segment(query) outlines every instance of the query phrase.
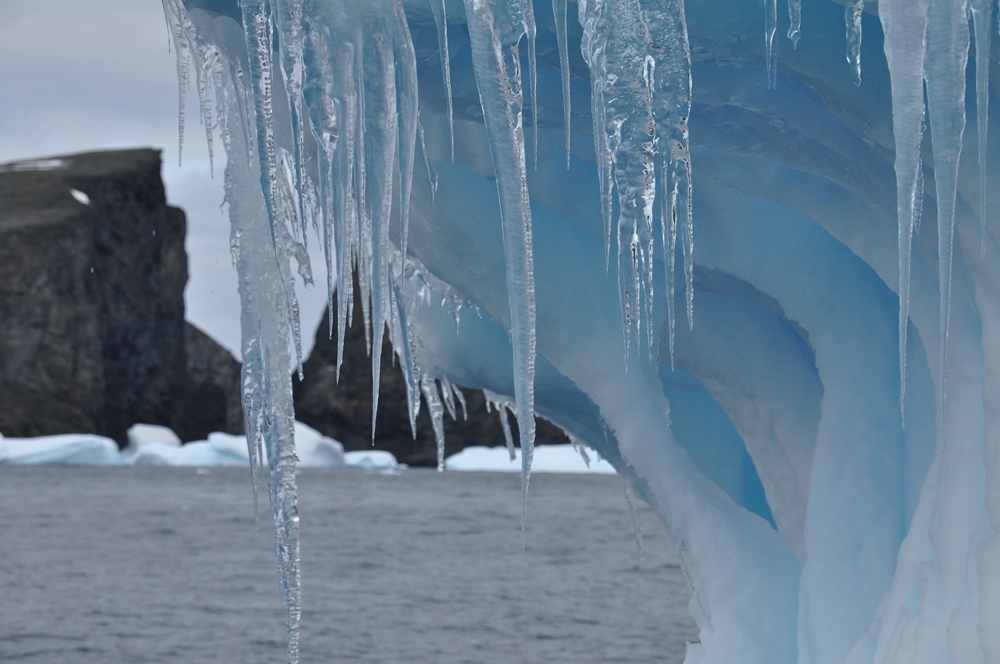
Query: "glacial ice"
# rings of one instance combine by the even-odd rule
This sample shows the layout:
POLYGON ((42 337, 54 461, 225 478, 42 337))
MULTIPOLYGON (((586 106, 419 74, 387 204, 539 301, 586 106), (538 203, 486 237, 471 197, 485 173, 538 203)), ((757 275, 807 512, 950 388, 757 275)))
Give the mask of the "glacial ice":
MULTIPOLYGON (((295 461, 289 375, 295 367, 298 329, 291 260, 307 283, 313 278, 302 248, 312 228, 327 254, 327 286, 339 299, 338 339, 349 316, 361 316, 374 347, 388 334, 409 387, 412 419, 423 401, 441 416, 453 384, 486 390, 493 404, 511 404, 520 426, 525 490, 530 466, 533 413, 550 419, 612 464, 655 509, 681 549, 701 641, 688 647, 686 663, 967 663, 1000 661, 1000 346, 1000 266, 995 231, 997 132, 988 133, 993 6, 985 0, 788 1, 788 41, 777 0, 553 0, 163 0, 185 83, 193 70, 205 109, 214 106, 228 155, 226 180, 243 309, 245 405, 253 468, 267 475, 288 608, 289 662, 296 659, 299 610, 295 461), (675 326, 676 297, 684 300, 689 325, 675 326), (354 287, 361 289, 362 311, 350 311, 354 287)), ((372 354, 376 392, 379 353, 372 354)))
POLYGON ((54 465, 121 465, 125 463, 119 455, 117 445, 113 440, 100 436, 89 434, 61 434, 28 439, 0 438, 0 462, 19 465, 45 464, 54 465))
MULTIPOLYGON (((176 434, 169 428, 157 425, 137 424, 128 430, 128 444, 120 452, 115 442, 105 437, 89 434, 66 434, 28 438, 0 438, 0 463, 31 465, 61 465, 144 466, 149 465, 199 467, 247 467, 250 459, 246 437, 218 432, 210 433, 206 440, 194 441, 182 446, 176 434)), ((341 444, 300 422, 294 422, 298 467, 331 468, 348 466, 367 467, 398 467, 395 457, 382 451, 375 461, 345 453, 341 444)))
MULTIPOLYGON (((532 473, 583 473, 612 474, 616 472, 613 466, 603 459, 593 458, 588 460, 572 445, 546 445, 535 449, 532 464, 532 473)), ((471 446, 448 458, 445 464, 445 470, 468 471, 515 472, 520 470, 520 461, 516 452, 513 460, 503 448, 490 448, 479 446, 471 446)))

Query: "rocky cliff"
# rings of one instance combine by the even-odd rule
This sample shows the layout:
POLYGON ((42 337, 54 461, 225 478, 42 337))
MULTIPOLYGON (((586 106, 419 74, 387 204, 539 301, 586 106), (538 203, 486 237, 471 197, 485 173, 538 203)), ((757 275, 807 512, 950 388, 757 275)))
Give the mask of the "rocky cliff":
POLYGON ((240 421, 232 416, 231 397, 219 398, 219 382, 229 380, 238 389, 238 364, 227 352, 194 328, 185 329, 183 293, 188 274, 184 244, 186 225, 184 211, 166 204, 159 152, 150 148, 82 154, 0 165, 0 431, 13 438, 71 432, 99 433, 124 444, 127 428, 137 422, 168 425, 178 430, 187 441, 213 430, 233 430, 240 421), (190 367, 189 359, 201 360, 206 368, 190 367), (227 366, 216 378, 207 375, 227 366))

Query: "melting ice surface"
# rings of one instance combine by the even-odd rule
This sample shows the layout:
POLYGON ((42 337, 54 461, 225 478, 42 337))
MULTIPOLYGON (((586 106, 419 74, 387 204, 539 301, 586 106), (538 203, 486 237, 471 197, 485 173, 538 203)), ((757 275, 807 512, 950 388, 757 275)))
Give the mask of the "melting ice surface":
POLYGON ((178 52, 182 106, 189 86, 197 87, 203 124, 223 130, 234 256, 240 273, 246 418, 253 467, 264 459, 288 610, 289 661, 296 661, 299 617, 298 528, 290 370, 299 361, 292 271, 311 282, 304 243, 320 242, 328 257, 326 284, 339 300, 338 338, 350 315, 363 317, 375 348, 388 333, 408 383, 413 413, 425 403, 437 428, 455 402, 452 384, 485 390, 492 403, 513 411, 520 425, 525 491, 532 457, 533 412, 545 416, 609 461, 657 511, 682 551, 701 639, 687 650, 687 663, 1000 662, 1000 335, 1000 257, 996 248, 998 141, 988 132, 993 4, 987 0, 790 1, 788 39, 776 0, 648 0, 163 0, 178 52), (363 310, 350 312, 352 288, 361 288, 363 310))

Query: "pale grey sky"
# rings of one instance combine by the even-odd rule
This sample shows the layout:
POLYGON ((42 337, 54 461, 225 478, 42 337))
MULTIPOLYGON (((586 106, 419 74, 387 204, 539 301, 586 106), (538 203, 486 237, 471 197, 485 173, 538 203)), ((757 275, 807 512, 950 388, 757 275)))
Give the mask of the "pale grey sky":
MULTIPOLYGON (((168 201, 185 209, 188 215, 187 247, 191 276, 185 293, 188 318, 238 355, 240 337, 238 285, 229 255, 229 219, 219 211, 223 198, 222 174, 226 162, 220 142, 216 140, 214 180, 210 174, 204 129, 198 120, 196 91, 190 94, 182 166, 178 167, 177 94, 176 63, 160 0, 0 0, 0 162, 98 149, 149 146, 162 149, 168 201)), ((299 288, 303 314, 303 343, 309 347, 326 298, 323 288, 307 293, 299 288)), ((316 275, 317 284, 326 282, 320 273, 316 275)))

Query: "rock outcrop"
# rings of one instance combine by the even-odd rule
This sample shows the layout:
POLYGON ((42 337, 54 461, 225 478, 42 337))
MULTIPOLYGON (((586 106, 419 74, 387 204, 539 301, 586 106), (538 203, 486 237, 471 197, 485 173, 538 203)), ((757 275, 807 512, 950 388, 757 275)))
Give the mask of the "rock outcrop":
POLYGON ((184 335, 186 358, 186 375, 182 388, 175 398, 172 428, 182 441, 203 440, 209 433, 216 432, 239 434, 244 433, 241 381, 241 364, 232 354, 204 332, 190 322, 185 322, 184 335))
POLYGON ((188 275, 184 246, 186 223, 183 211, 166 203, 159 150, 139 149, 81 154, 0 166, 0 433, 16 438, 63 433, 96 433, 126 444, 126 430, 136 422, 171 426, 186 440, 205 437, 212 430, 239 432, 239 366, 234 357, 184 320, 184 289, 188 275))
POLYGON ((95 432, 125 444, 127 428, 136 422, 170 424, 173 398, 184 378, 184 288, 187 278, 184 212, 166 204, 158 151, 146 149, 85 154, 4 165, 0 171, 0 431, 9 436, 31 436, 68 432, 95 432))
MULTIPOLYGON (((345 337, 344 360, 338 385, 336 378, 337 343, 328 336, 329 310, 324 316, 316 333, 314 347, 303 367, 303 381, 293 378, 296 419, 341 442, 346 451, 372 449, 371 423, 372 405, 372 375, 360 313, 361 305, 355 292, 355 318, 345 337)), ((390 451, 400 462, 415 466, 432 466, 437 464, 437 449, 427 408, 422 406, 417 422, 417 436, 413 437, 409 422, 405 380, 399 367, 394 365, 391 347, 386 335, 383 345, 380 379, 380 391, 374 448, 390 451)), ((460 406, 457 421, 445 415, 444 424, 447 456, 473 445, 496 446, 506 444, 498 413, 487 411, 485 399, 479 390, 464 390, 469 416, 463 419, 460 406)), ((545 420, 537 419, 537 444, 560 444, 569 442, 561 430, 545 420)), ((516 418, 510 418, 515 442, 517 438, 516 418)))

